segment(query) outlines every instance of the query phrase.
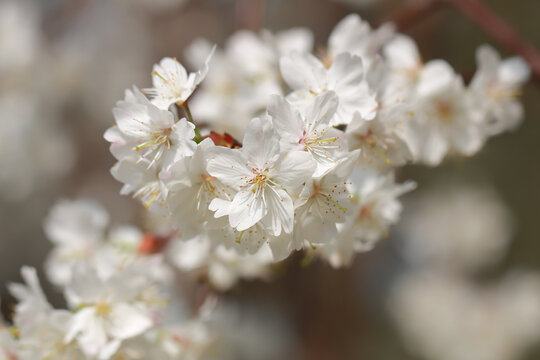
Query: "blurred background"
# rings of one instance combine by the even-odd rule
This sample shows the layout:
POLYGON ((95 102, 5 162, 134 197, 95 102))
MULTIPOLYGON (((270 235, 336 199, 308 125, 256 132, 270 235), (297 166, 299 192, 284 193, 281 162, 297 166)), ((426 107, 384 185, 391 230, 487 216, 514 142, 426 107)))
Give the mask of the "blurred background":
MULTIPOLYGON (((540 312, 539 280, 535 272, 540 270, 540 224, 539 219, 540 185, 540 87, 531 82, 524 91, 525 119, 519 130, 495 138, 474 158, 448 160, 438 168, 408 166, 397 177, 418 181, 418 189, 404 198, 405 209, 401 224, 371 252, 357 256, 351 268, 335 270, 319 261, 301 267, 301 255, 279 266, 272 282, 243 282, 223 296, 242 303, 260 299, 280 309, 294 337, 289 359, 462 360, 515 360, 540 358, 540 329, 526 321, 540 312)), ((317 44, 323 47, 332 28, 346 15, 355 12, 375 26, 391 18, 410 2, 395 0, 43 0, 0 0, 0 273, 2 310, 8 316, 12 300, 4 285, 18 280, 21 265, 32 265, 40 269, 50 247, 41 227, 48 210, 58 198, 88 197, 98 200, 110 211, 114 223, 143 224, 142 207, 130 198, 119 196, 120 185, 108 173, 114 162, 102 134, 113 122, 111 110, 127 86, 150 87, 151 66, 165 56, 176 56, 182 61, 183 49, 199 36, 223 46, 227 38, 240 29, 279 31, 293 27, 307 27, 313 31, 317 44)), ((444 58, 466 77, 474 72, 476 47, 487 42, 507 56, 512 55, 453 8, 443 7, 400 29, 415 38, 425 59, 444 58)), ((540 2, 527 0, 485 0, 486 4, 516 29, 523 38, 540 49, 540 2)), ((60 298, 54 288, 44 285, 52 300, 60 298)))

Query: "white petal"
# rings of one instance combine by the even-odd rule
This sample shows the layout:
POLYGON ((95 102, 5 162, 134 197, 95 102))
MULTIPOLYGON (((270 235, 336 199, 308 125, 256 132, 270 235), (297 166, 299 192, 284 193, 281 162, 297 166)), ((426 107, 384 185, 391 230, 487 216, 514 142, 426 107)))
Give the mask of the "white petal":
POLYGON ((337 96, 334 91, 328 91, 316 97, 312 104, 306 109, 305 117, 306 117, 308 132, 311 133, 313 129, 320 125, 328 124, 333 117, 335 113, 338 106, 339 101, 337 96))
POLYGON ((311 177, 317 166, 311 155, 309 153, 302 151, 290 151, 281 156, 276 166, 277 170, 272 171, 269 176, 283 186, 289 191, 296 191, 305 181, 311 177))
POLYGON ((201 235, 185 240, 175 240, 171 245, 170 253, 172 262, 182 270, 189 271, 199 268, 205 265, 206 262, 211 249, 211 245, 206 236, 201 235))
POLYGON ((501 63, 499 68, 498 75, 500 80, 503 84, 507 84, 515 86, 521 86, 529 80, 531 72, 529 65, 520 57, 512 57, 505 60, 501 63))
POLYGON ((261 169, 267 168, 270 162, 273 162, 275 158, 279 153, 279 141, 273 129, 272 124, 270 119, 266 117, 252 119, 248 126, 244 137, 242 151, 249 160, 257 167, 261 169))
POLYGON ((448 153, 449 145, 448 140, 444 138, 442 134, 438 131, 432 131, 427 137, 426 142, 422 150, 423 153, 422 156, 427 164, 433 166, 440 164, 444 157, 448 153))
POLYGON ((304 127, 304 123, 300 115, 285 98, 277 95, 272 95, 268 107, 268 114, 272 117, 272 122, 276 131, 281 138, 285 137, 289 140, 298 142, 298 141, 303 135, 304 127))
POLYGON ((418 94, 421 96, 431 96, 442 93, 451 86, 456 76, 454 71, 448 63, 442 60, 432 60, 426 64, 420 75, 419 83, 417 89, 418 94))
POLYGON ((141 334, 152 326, 152 321, 148 314, 136 306, 123 303, 112 305, 110 314, 108 316, 110 322, 107 331, 112 337, 119 339, 127 339, 141 334))
POLYGON ((196 74, 195 78, 194 85, 197 86, 203 81, 207 74, 209 70, 209 64, 214 54, 216 49, 216 45, 214 45, 211 49, 205 60, 203 65, 196 74))
POLYGON ((112 340, 103 347, 98 356, 98 360, 107 360, 111 358, 118 350, 122 343, 122 341, 120 340, 112 340))
POLYGON ((278 50, 281 55, 287 55, 295 51, 302 52, 311 52, 313 47, 314 39, 313 33, 309 29, 305 28, 293 28, 288 30, 282 31, 275 35, 275 40, 278 50))
POLYGON ((412 38, 399 34, 383 48, 384 54, 390 68, 395 69, 411 69, 413 70, 419 68, 422 64, 421 58, 416 44, 412 38))
POLYGON ((194 132, 195 125, 184 118, 181 118, 172 128, 171 138, 174 144, 178 147, 178 150, 181 154, 181 156, 189 156, 193 154, 197 144, 192 140, 195 136, 195 130, 194 132))
POLYGON ((237 191, 245 179, 251 177, 252 173, 246 164, 247 160, 241 151, 222 147, 216 147, 210 156, 207 169, 208 173, 218 179, 224 184, 229 186, 237 191))
POLYGON ((145 105, 132 103, 124 101, 119 101, 113 110, 113 114, 117 125, 121 132, 127 135, 135 138, 142 137, 146 137, 150 130, 151 123, 151 119, 148 113, 148 106, 145 105))
POLYGON ((216 199, 213 199, 209 206, 209 210, 210 210, 215 212, 214 217, 218 218, 229 215, 231 211, 231 207, 232 203, 233 202, 218 198, 214 198, 216 199))
POLYGON ((274 188, 266 187, 264 196, 268 212, 264 220, 265 225, 270 227, 271 231, 274 236, 280 236, 282 228, 285 233, 289 234, 293 232, 294 214, 294 208, 292 200, 284 189, 272 187, 274 188))
POLYGON ((78 334, 77 340, 85 354, 89 356, 96 356, 107 343, 107 336, 102 318, 96 314, 94 308, 86 308, 79 311, 73 316, 71 325, 65 338, 66 343, 70 341, 73 338, 74 334, 78 334))
POLYGON ((333 56, 343 52, 353 52, 358 46, 366 43, 371 30, 369 24, 361 19, 357 14, 350 14, 341 20, 335 27, 329 37, 328 41, 330 53, 331 52, 333 56))
POLYGON ((268 244, 272 252, 274 262, 278 262, 283 260, 287 258, 295 248, 291 234, 286 234, 282 233, 280 236, 274 237, 269 240, 268 244))
POLYGON ((266 199, 263 197, 267 194, 263 195, 256 191, 253 191, 253 186, 239 191, 235 196, 232 202, 229 217, 230 225, 240 231, 246 230, 247 229, 254 225, 264 217, 267 213, 266 199))
POLYGON ((349 53, 343 53, 338 55, 329 70, 329 77, 337 84, 339 84, 336 90, 348 86, 356 86, 360 85, 364 78, 364 68, 362 59, 358 56, 352 55, 349 53))
POLYGON ((170 57, 166 57, 161 60, 159 64, 155 64, 153 68, 153 72, 158 74, 153 74, 152 79, 154 88, 159 88, 171 86, 170 81, 171 79, 175 79, 175 83, 179 85, 185 84, 187 80, 187 72, 185 68, 176 60, 170 57))
POLYGON ((321 91, 326 82, 326 70, 321 62, 317 58, 310 54, 306 53, 294 53, 280 59, 280 67, 281 73, 285 81, 293 90, 304 89, 311 89, 315 91, 321 91))
POLYGON ((324 244, 329 243, 331 239, 335 238, 337 234, 337 230, 335 222, 327 221, 323 222, 319 217, 313 216, 306 216, 301 220, 300 229, 302 235, 305 240, 313 244, 324 244))

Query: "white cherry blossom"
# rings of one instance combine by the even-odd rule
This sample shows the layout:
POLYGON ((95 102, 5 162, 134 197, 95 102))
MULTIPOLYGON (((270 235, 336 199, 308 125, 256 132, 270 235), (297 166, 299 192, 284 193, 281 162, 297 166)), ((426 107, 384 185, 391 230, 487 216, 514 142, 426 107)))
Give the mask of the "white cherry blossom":
POLYGON ((144 90, 152 98, 152 102, 160 108, 167 110, 173 104, 183 105, 189 98, 198 86, 204 79, 208 72, 209 64, 215 50, 215 45, 208 55, 202 66, 197 72, 188 74, 183 65, 174 58, 167 57, 162 59, 159 64, 155 64, 152 73, 153 88, 144 90))
MULTIPOLYGON (((208 123, 212 125, 213 130, 220 132, 227 132, 239 139, 243 137, 247 126, 252 118, 260 115, 266 108, 269 96, 273 94, 282 94, 279 75, 277 67, 281 45, 284 41, 270 35, 265 31, 262 36, 252 32, 241 30, 232 35, 225 44, 225 48, 216 51, 207 79, 201 84, 201 88, 189 103, 195 118, 208 123)), ((198 39, 188 49, 188 58, 194 58, 193 63, 200 63, 204 55, 210 51, 210 45, 206 40, 198 39)), ((306 44, 301 46, 307 48, 306 44)))
MULTIPOLYGON (((216 244, 221 244, 228 248, 233 248, 239 255, 246 254, 255 254, 262 251, 260 249, 268 245, 272 253, 273 260, 277 262, 286 258, 291 252, 302 248, 303 242, 298 240, 290 234, 282 233, 276 236, 272 232, 272 228, 268 226, 265 222, 260 222, 245 230, 240 231, 224 224, 219 229, 219 231, 214 231, 208 234, 216 244)), ((225 216, 229 216, 232 209, 232 201, 217 199, 209 206, 210 210, 215 211, 215 217, 220 218, 225 216)))
POLYGON ((334 117, 330 125, 349 124, 354 113, 359 112, 365 119, 370 120, 375 117, 378 106, 376 99, 365 78, 365 72, 362 58, 348 53, 342 53, 336 56, 331 66, 327 69, 323 63, 310 53, 294 53, 288 56, 282 57, 280 61, 280 69, 285 82, 293 91, 288 97, 289 101, 301 108, 307 107, 313 98, 329 91, 334 91, 337 95, 339 103, 334 117))
POLYGON ((407 97, 409 92, 413 89, 419 78, 420 74, 424 67, 423 61, 418 49, 417 45, 412 38, 402 34, 397 34, 382 50, 388 72, 386 79, 388 89, 385 91, 392 95, 397 91, 400 96, 407 97))
POLYGON ((132 157, 122 159, 115 164, 111 170, 113 177, 124 184, 120 193, 124 195, 132 195, 132 197, 137 199, 148 209, 158 212, 164 212, 165 201, 162 191, 162 184, 159 178, 159 171, 153 167, 149 168, 147 163, 139 161, 132 157))
POLYGON ((339 160, 335 167, 320 177, 316 177, 306 182, 306 184, 295 202, 296 214, 296 223, 295 236, 298 242, 302 243, 307 242, 313 244, 327 243, 338 234, 336 224, 345 222, 350 212, 352 196, 348 188, 346 180, 353 170, 360 154, 360 150, 357 150, 339 160))
POLYGON ((268 112, 272 119, 273 125, 280 139, 281 151, 296 150, 305 151, 311 154, 317 164, 317 168, 313 176, 319 176, 333 167, 341 155, 346 152, 346 144, 342 131, 329 126, 338 105, 338 100, 334 92, 330 91, 315 98, 305 111, 305 115, 301 115, 285 98, 277 96, 272 97, 268 107, 268 112))
POLYGON ((300 187, 303 182, 311 176, 316 166, 309 153, 301 151, 292 151, 281 154, 278 139, 273 130, 271 122, 268 118, 256 118, 251 121, 245 135, 242 149, 236 150, 225 148, 216 148, 215 155, 208 163, 208 172, 224 184, 229 186, 237 192, 232 201, 229 217, 230 225, 240 231, 246 230, 261 220, 270 227, 273 235, 278 236, 282 230, 286 233, 291 233, 293 229, 294 208, 292 199, 290 194, 300 187))
POLYGON ((194 231, 201 230, 199 226, 203 221, 212 220, 213 214, 208 209, 210 202, 216 198, 220 198, 228 200, 232 198, 234 192, 230 187, 225 185, 207 172, 207 164, 210 156, 215 147, 211 139, 207 138, 197 145, 193 156, 183 158, 176 162, 167 170, 160 174, 160 178, 164 185, 166 202, 172 219, 184 233, 194 231))
POLYGON ((447 63, 441 60, 435 60, 426 64, 420 75, 416 89, 416 95, 413 100, 413 115, 407 130, 407 141, 416 160, 420 161, 432 166, 440 164, 444 157, 450 152, 470 156, 477 152, 484 143, 485 137, 480 126, 480 122, 483 115, 477 111, 467 92, 462 80, 447 63))
POLYGON ((207 277, 211 285, 220 290, 226 290, 231 288, 241 279, 247 279, 266 278, 270 276, 270 266, 273 261, 273 256, 268 246, 263 246, 255 254, 240 254, 232 248, 227 248, 222 245, 215 245, 208 233, 202 233, 191 238, 174 240, 169 250, 169 255, 173 263, 179 268, 194 274, 207 277))
POLYGON ((108 129, 104 138, 111 143, 111 151, 119 161, 135 152, 139 157, 139 161, 147 163, 148 169, 165 158, 170 161, 179 156, 191 155, 196 144, 192 140, 195 136, 194 125, 185 119, 175 120, 175 116, 171 111, 161 109, 153 105, 137 88, 133 87, 132 91, 126 90, 125 99, 118 102, 113 111, 117 126, 108 129))
POLYGON ((376 242, 388 235, 389 227, 397 223, 403 208, 397 197, 415 188, 415 182, 406 182, 402 184, 395 184, 393 172, 381 175, 372 169, 360 167, 355 168, 351 177, 352 182, 351 189, 352 194, 350 215, 345 223, 338 225, 338 235, 328 244, 317 248, 317 252, 324 258, 328 260, 332 266, 337 267, 345 266, 350 264, 356 252, 363 252, 371 250, 376 242))
POLYGON ((480 186, 450 185, 442 183, 415 194, 406 205, 411 210, 406 212, 397 232, 403 235, 404 241, 405 257, 413 264, 428 264, 432 268, 450 268, 454 272, 474 273, 493 265, 500 261, 508 249, 513 233, 513 218, 495 190, 485 185, 480 186))
POLYGON ((394 34, 394 26, 390 24, 385 24, 374 31, 368 22, 362 19, 356 14, 350 14, 341 20, 335 27, 329 37, 328 42, 328 54, 325 60, 331 63, 335 57, 342 53, 347 52, 361 57, 368 69, 371 67, 373 62, 377 60, 377 56, 382 46, 391 39, 394 34))
POLYGON ((71 279, 72 269, 75 263, 82 260, 89 260, 95 256, 103 240, 105 229, 109 221, 109 215, 98 203, 85 199, 73 200, 75 201, 63 200, 59 201, 51 210, 45 222, 44 227, 45 232, 50 241, 55 245, 46 262, 47 275, 52 282, 58 285, 66 285, 71 279))
MULTIPOLYGON (((29 267, 23 267, 20 272, 26 284, 10 284, 9 289, 19 302, 16 307, 16 313, 14 321, 20 339, 17 344, 11 344, 17 348, 17 359, 25 360, 55 358, 67 358, 77 360, 85 359, 79 348, 72 342, 65 343, 64 339, 72 313, 66 310, 53 309, 41 288, 36 270, 29 267)), ((12 358, 8 356, 7 360, 12 358)))
POLYGON ((518 57, 501 60, 499 55, 491 46, 484 45, 478 49, 477 54, 478 69, 471 83, 470 88, 476 100, 487 114, 485 127, 489 135, 496 135, 507 130, 515 129, 521 122, 523 117, 523 106, 518 100, 524 85, 528 80, 530 76, 530 69, 526 62, 522 59, 518 57))
POLYGON ((522 358, 530 348, 537 344, 540 324, 540 280, 536 273, 516 272, 508 274, 499 282, 482 286, 469 279, 450 274, 433 271, 416 271, 399 278, 392 288, 389 305, 398 330, 406 344, 422 359, 445 360, 461 359, 466 360, 510 360, 522 358))
POLYGON ((149 290, 147 282, 128 271, 117 272, 112 278, 102 279, 90 268, 79 267, 72 282, 66 289, 66 296, 71 307, 77 309, 70 322, 65 341, 69 342, 75 339, 87 356, 108 359, 118 350, 122 341, 136 336, 151 328, 153 324, 151 308, 144 300, 144 292, 149 290))
POLYGON ((351 122, 347 127, 346 131, 347 141, 350 149, 361 149, 360 161, 372 167, 381 169, 403 165, 413 159, 408 145, 404 138, 405 123, 411 118, 410 112, 404 106, 396 105, 395 106, 387 107, 379 111, 376 118, 370 121, 365 121, 357 112, 354 116, 351 122))

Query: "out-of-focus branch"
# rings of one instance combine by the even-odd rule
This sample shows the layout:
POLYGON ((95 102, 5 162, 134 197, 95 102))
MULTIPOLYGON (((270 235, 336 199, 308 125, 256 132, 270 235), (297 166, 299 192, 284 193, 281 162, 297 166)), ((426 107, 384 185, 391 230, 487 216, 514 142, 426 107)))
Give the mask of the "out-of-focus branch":
POLYGON ((430 15, 442 5, 448 5, 460 12, 483 31, 501 45, 511 52, 524 58, 531 68, 533 76, 536 81, 540 81, 540 52, 520 36, 508 23, 481 0, 422 0, 408 3, 396 11, 389 20, 394 22, 401 29, 405 29, 415 24, 430 15))
POLYGON ((236 11, 236 15, 237 27, 240 29, 244 29, 251 30, 257 32, 264 26, 266 13, 266 0, 237 0, 236 11))
POLYGON ((407 1, 406 4, 401 6, 388 17, 383 20, 382 23, 387 22, 392 22, 400 29, 406 29, 416 24, 432 14, 437 10, 441 8, 441 1, 435 0, 417 0, 415 1, 407 1))
POLYGON ((526 60, 531 68, 532 73, 536 80, 540 80, 540 52, 521 37, 504 19, 499 16, 480 0, 440 0, 448 3, 458 10, 462 14, 500 44, 511 52, 521 56, 526 60))

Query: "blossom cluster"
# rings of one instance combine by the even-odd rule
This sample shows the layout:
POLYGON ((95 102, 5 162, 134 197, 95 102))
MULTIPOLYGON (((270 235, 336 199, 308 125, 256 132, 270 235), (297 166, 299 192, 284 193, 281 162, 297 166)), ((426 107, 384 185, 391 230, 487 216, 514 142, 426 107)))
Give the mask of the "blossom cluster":
POLYGON ((200 70, 190 73, 176 58, 163 58, 152 70, 152 88, 140 90, 133 86, 113 110, 116 124, 104 134, 117 161, 112 170, 113 176, 124 184, 121 192, 139 199, 148 209, 165 217, 185 243, 206 249, 205 260, 225 250, 239 256, 258 256, 270 249, 273 263, 285 259, 295 250, 306 249, 337 267, 349 264, 356 252, 369 250, 377 240, 387 235, 390 226, 398 221, 401 211, 399 196, 415 187, 413 182, 395 183, 395 169, 409 163, 439 165, 447 155, 470 156, 479 151, 489 137, 513 128, 521 121, 523 111, 517 97, 529 74, 528 66, 519 58, 504 60, 489 46, 480 47, 477 54, 479 68, 469 85, 443 59, 423 62, 413 39, 395 32, 390 24, 374 29, 356 15, 350 15, 341 21, 332 32, 324 51, 313 55, 313 36, 308 30, 299 28, 277 33, 240 31, 230 38, 222 50, 203 39, 196 40, 187 50, 186 59, 200 70))
POLYGON ((270 312, 274 319, 267 319, 263 329, 257 319, 266 317, 251 305, 251 317, 240 316, 237 306, 220 302, 213 296, 207 296, 202 304, 193 309, 178 285, 178 278, 163 251, 166 239, 143 232, 132 226, 110 226, 108 213, 96 202, 80 199, 71 201, 63 200, 54 206, 45 222, 45 232, 54 245, 45 266, 48 279, 63 291, 68 309, 56 309, 50 304, 41 288, 35 268, 23 267, 21 273, 25 284, 10 284, 9 290, 17 300, 12 327, 0 323, 0 359, 52 359, 237 359, 240 353, 250 359, 255 352, 258 358, 267 359, 278 358, 292 341, 281 338, 289 332, 286 324, 280 320, 278 311, 270 312), (228 332, 233 327, 245 335, 235 340, 228 332), (261 343, 263 338, 267 349, 254 349, 252 343, 261 343))
MULTIPOLYGON (((247 352, 241 343, 232 351, 234 316, 220 314, 214 298, 209 295, 201 306, 188 307, 178 289, 180 270, 208 282, 214 289, 228 290, 240 279, 271 277, 273 265, 299 249, 336 267, 350 265, 356 253, 370 250, 398 222, 402 211, 400 196, 415 188, 414 181, 396 182, 396 170, 407 164, 439 165, 447 156, 470 156, 479 151, 490 137, 519 126, 524 111, 517 98, 530 73, 528 67, 519 57, 502 61, 494 49, 484 45, 477 52, 478 70, 469 84, 443 60, 422 61, 413 39, 396 32, 390 23, 374 30, 355 14, 343 19, 331 33, 326 47, 315 53, 312 32, 299 28, 277 33, 238 31, 220 49, 201 38, 188 47, 185 58, 196 71, 190 72, 175 58, 164 58, 151 69, 152 88, 131 87, 113 109, 115 124, 104 133, 116 162, 110 173, 123 185, 121 193, 139 200, 159 224, 151 234, 131 226, 110 227, 108 212, 89 200, 59 201, 45 221, 45 233, 54 245, 45 265, 48 279, 63 292, 67 306, 65 310, 52 307, 41 288, 35 268, 23 267, 22 274, 25 284, 11 284, 10 291, 17 299, 12 326, 0 326, 0 359, 212 359, 265 358, 260 346, 247 352)), ((246 337, 265 333, 258 321, 245 328, 246 337)), ((278 346, 268 346, 270 359, 281 358, 278 346)), ((279 325, 274 333, 286 334, 279 325)))

